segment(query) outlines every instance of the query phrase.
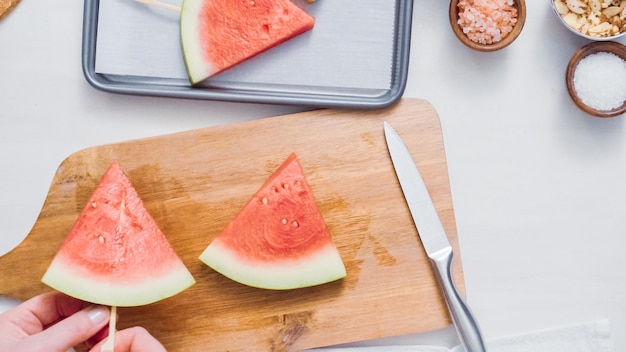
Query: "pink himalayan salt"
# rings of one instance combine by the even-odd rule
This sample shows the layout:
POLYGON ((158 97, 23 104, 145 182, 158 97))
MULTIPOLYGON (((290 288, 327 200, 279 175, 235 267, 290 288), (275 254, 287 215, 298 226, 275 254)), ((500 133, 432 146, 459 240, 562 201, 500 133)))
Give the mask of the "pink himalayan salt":
POLYGON ((459 14, 459 18, 458 23, 470 40, 482 44, 491 44, 499 42, 510 33, 517 22, 517 10, 513 5, 515 0, 462 0, 458 2, 459 14))

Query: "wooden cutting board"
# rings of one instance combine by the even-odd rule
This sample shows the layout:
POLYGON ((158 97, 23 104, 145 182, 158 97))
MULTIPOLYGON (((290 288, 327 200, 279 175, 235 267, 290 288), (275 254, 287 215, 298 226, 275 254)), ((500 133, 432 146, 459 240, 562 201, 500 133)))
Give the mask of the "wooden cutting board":
POLYGON ((140 325, 145 327, 171 351, 288 351, 431 330, 448 326, 451 322, 396 178, 384 140, 383 121, 389 122, 405 141, 422 173, 456 254, 452 272, 461 292, 465 291, 441 128, 436 112, 427 101, 415 99, 404 99, 392 107, 381 110, 318 110, 90 148, 73 153, 59 166, 38 219, 27 237, 17 248, 0 258, 0 294, 23 300, 49 290, 40 279, 99 179, 112 160, 119 160, 145 204, 197 281, 195 285, 178 295, 147 306, 119 309, 119 328, 140 325), (244 204, 291 152, 297 153, 321 210, 346 266, 348 276, 340 281, 314 287, 287 291, 273 291, 251 288, 225 278, 200 262, 198 256, 244 204))
POLYGON ((0 0, 0 20, 4 19, 4 17, 8 16, 9 13, 13 11, 20 1, 21 0, 0 0))

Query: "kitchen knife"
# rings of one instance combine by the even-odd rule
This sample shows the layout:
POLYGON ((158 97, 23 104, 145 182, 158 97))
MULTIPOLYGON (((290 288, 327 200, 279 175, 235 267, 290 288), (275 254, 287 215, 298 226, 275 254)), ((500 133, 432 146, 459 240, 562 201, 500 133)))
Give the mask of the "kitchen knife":
POLYGON ((429 258, 441 288, 453 322, 461 342, 465 348, 467 352, 482 352, 486 350, 479 326, 468 307, 459 295, 452 279, 451 270, 453 251, 423 180, 406 146, 392 126, 385 121, 384 126, 385 137, 395 171, 403 192, 411 214, 423 245, 429 258))

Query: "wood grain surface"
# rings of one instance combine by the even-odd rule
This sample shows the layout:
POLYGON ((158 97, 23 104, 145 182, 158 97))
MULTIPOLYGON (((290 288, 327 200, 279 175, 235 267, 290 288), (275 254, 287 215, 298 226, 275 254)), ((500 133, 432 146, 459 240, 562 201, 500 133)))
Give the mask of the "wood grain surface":
POLYGON ((39 216, 25 240, 12 251, 0 258, 0 294, 22 300, 49 290, 40 279, 102 174, 113 159, 120 162, 151 213, 197 281, 195 285, 178 295, 150 305, 119 309, 119 328, 140 325, 145 327, 171 351, 288 351, 431 330, 449 326, 450 319, 397 181, 384 140, 383 121, 389 122, 405 141, 423 175, 455 252, 453 274, 461 293, 465 291, 441 128, 437 113, 427 101, 403 98, 397 105, 381 110, 318 110, 90 148, 71 154, 58 168, 39 216), (347 277, 339 281, 314 287, 287 291, 273 291, 251 288, 225 278, 200 262, 198 256, 244 204, 291 152, 298 154, 304 171, 346 266, 347 277))
POLYGON ((0 20, 4 19, 10 13, 13 11, 20 1, 21 0, 0 0, 0 20))

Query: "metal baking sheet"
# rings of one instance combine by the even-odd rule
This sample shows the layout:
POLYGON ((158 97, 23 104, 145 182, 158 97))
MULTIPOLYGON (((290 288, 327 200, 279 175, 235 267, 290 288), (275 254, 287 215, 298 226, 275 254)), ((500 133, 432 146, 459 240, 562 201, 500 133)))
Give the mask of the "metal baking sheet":
POLYGON ((317 2, 308 6, 300 0, 293 0, 316 18, 316 25, 312 31, 258 55, 250 60, 208 80, 201 86, 192 87, 184 74, 184 65, 178 40, 177 13, 164 13, 132 0, 84 0, 82 67, 87 81, 97 89, 114 93, 182 98, 327 107, 380 108, 393 104, 403 95, 407 78, 413 2, 408 0, 387 1, 373 0, 357 0, 334 2, 317 2), (350 6, 343 9, 336 6, 350 6))

